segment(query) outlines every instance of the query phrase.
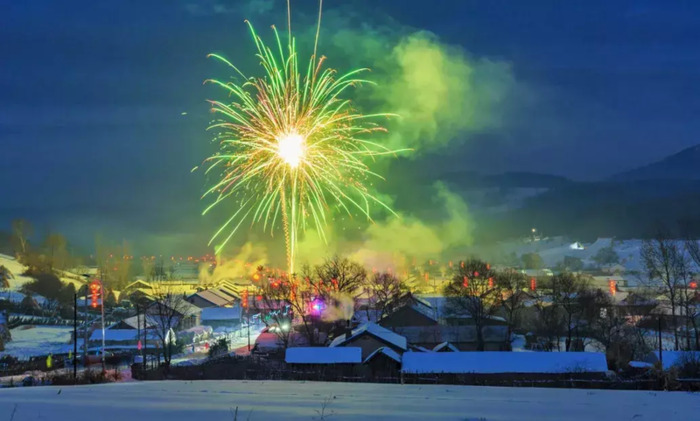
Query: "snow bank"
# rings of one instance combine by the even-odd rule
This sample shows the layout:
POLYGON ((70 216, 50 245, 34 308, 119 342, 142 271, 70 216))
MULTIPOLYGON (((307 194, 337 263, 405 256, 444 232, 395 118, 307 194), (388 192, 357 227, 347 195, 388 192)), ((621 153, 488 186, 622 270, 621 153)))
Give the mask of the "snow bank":
POLYGON ((335 348, 321 347, 296 347, 286 349, 285 362, 292 364, 350 364, 362 362, 361 353, 361 348, 357 347, 339 347, 335 348))
POLYGON ((484 374, 507 373, 564 373, 575 372, 602 373, 608 370, 605 355, 601 353, 575 352, 565 353, 533 352, 458 352, 436 353, 422 353, 414 352, 404 354, 402 372, 411 374, 426 373, 473 373, 484 374))

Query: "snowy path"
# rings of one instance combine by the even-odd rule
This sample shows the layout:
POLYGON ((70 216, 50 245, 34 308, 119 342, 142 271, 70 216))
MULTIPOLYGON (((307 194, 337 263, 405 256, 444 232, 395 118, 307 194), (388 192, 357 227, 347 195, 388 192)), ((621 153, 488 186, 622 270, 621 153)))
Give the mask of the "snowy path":
POLYGON ((660 420, 667 421, 695 419, 700 411, 700 394, 676 392, 653 392, 481 387, 419 385, 389 385, 350 383, 247 381, 171 381, 167 382, 141 382, 71 387, 41 387, 0 390, 0 418, 7 419, 17 404, 14 421, 43 419, 60 420, 102 420, 107 421, 145 419, 150 421, 233 420, 231 408, 239 407, 239 420, 305 420, 320 419, 317 413, 326 397, 331 397, 325 413, 333 412, 332 420, 428 420, 433 419, 462 421, 539 420, 605 421, 610 420, 660 420))

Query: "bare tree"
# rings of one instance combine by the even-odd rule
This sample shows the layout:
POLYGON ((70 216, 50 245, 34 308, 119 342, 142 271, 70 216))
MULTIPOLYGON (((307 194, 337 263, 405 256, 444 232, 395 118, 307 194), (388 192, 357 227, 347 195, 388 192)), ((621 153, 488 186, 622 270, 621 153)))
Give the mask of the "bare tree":
POLYGON ((562 323, 563 319, 561 315, 559 283, 551 280, 540 278, 538 288, 530 293, 535 313, 532 329, 540 339, 545 338, 546 342, 541 344, 546 351, 551 351, 560 348, 560 337, 564 330, 562 323))
MULTIPOLYGON (((692 282, 692 288, 686 288, 687 293, 685 299, 686 317, 691 323, 694 334, 695 349, 700 350, 700 333, 697 319, 700 318, 700 309, 698 305, 698 297, 697 292, 698 284, 696 280, 691 279, 687 286, 690 287, 692 282)), ((700 269, 700 242, 693 239, 688 239, 685 243, 686 249, 691 260, 695 265, 694 269, 696 270, 700 269)))
POLYGON ((369 311, 375 311, 377 320, 381 319, 395 302, 405 293, 409 291, 408 286, 400 279, 392 273, 384 272, 378 272, 366 278, 363 287, 364 292, 368 300, 366 312, 367 311, 368 320, 371 320, 369 311))
POLYGON ((14 275, 12 273, 8 268, 3 265, 0 265, 0 289, 9 289, 10 287, 10 282, 9 284, 10 279, 14 279, 14 275))
POLYGON ((308 278, 300 279, 295 276, 290 279, 285 275, 278 275, 273 272, 260 267, 257 272, 261 274, 254 306, 263 313, 263 321, 269 326, 277 325, 275 332, 284 346, 288 346, 294 330, 298 328, 311 345, 318 343, 318 327, 320 320, 320 315, 311 314, 309 310, 312 300, 322 294, 326 297, 330 297, 333 284, 329 283, 322 286, 323 290, 319 291, 319 284, 312 283, 308 278), (288 331, 283 326, 289 322, 288 331))
POLYGON ((130 248, 125 240, 121 246, 116 246, 112 247, 105 244, 99 237, 96 243, 96 260, 101 279, 105 284, 111 288, 119 290, 128 284, 131 280, 132 258, 130 254, 130 248))
POLYGON ((582 298, 587 293, 588 287, 587 283, 581 276, 566 272, 563 273, 555 275, 552 279, 552 284, 557 284, 555 288, 559 295, 555 301, 561 310, 562 324, 566 333, 565 348, 566 352, 570 352, 573 336, 580 338, 580 330, 585 308, 582 305, 582 298))
MULTIPOLYGON (((367 277, 367 272, 361 265, 346 258, 340 258, 338 255, 326 260, 322 265, 315 266, 313 272, 316 276, 308 276, 312 286, 322 291, 331 285, 333 291, 338 293, 351 294, 355 293, 363 284, 367 277)), ((304 272, 309 272, 307 268, 304 272)))
POLYGON ((521 273, 512 269, 506 269, 496 273, 496 281, 501 291, 501 304, 503 313, 508 323, 508 337, 511 338, 514 330, 520 326, 522 313, 525 304, 529 297, 525 291, 528 286, 525 276, 521 273))
POLYGON ((67 247, 67 242, 64 236, 61 234, 53 232, 46 237, 43 243, 43 247, 51 269, 67 269, 69 257, 67 247))
POLYGON ((261 315, 261 320, 277 338, 279 343, 286 349, 289 345, 292 338, 294 321, 294 314, 289 302, 292 291, 286 280, 267 281, 262 280, 257 291, 257 295, 253 300, 253 306, 261 315))
POLYGON ((477 259, 470 259, 461 263, 456 269, 452 279, 444 288, 444 295, 448 298, 446 306, 447 315, 460 316, 469 316, 476 330, 477 350, 482 352, 485 346, 483 334, 483 329, 490 318, 496 314, 500 305, 500 291, 494 279, 495 273, 487 263, 477 259))
POLYGON ((175 342, 175 332, 184 320, 193 315, 192 313, 193 307, 179 294, 175 294, 171 292, 164 292, 153 296, 151 304, 146 308, 146 312, 149 322, 154 325, 154 330, 162 345, 165 367, 169 366, 172 358, 173 346, 175 342))
POLYGON ((16 219, 12 221, 13 240, 16 242, 17 251, 22 254, 26 254, 28 247, 28 239, 33 233, 33 228, 31 224, 27 221, 23 219, 16 219))
POLYGON ((599 291, 590 291, 586 296, 590 299, 585 302, 585 315, 588 325, 588 333, 596 339, 608 356, 614 360, 618 365, 625 364, 630 360, 642 360, 650 350, 647 344, 644 331, 639 326, 634 318, 643 319, 643 314, 632 317, 624 311, 624 308, 618 305, 609 294, 599 291))
POLYGON ((674 336, 674 349, 679 350, 679 341, 677 319, 678 314, 683 302, 683 291, 686 287, 688 268, 688 263, 686 254, 676 241, 669 238, 663 231, 653 239, 644 241, 642 245, 641 256, 651 288, 654 287, 669 301, 671 326, 674 336))
POLYGON ((155 262, 154 260, 147 257, 143 257, 141 260, 142 268, 143 275, 146 281, 150 281, 153 279, 155 270, 155 262))

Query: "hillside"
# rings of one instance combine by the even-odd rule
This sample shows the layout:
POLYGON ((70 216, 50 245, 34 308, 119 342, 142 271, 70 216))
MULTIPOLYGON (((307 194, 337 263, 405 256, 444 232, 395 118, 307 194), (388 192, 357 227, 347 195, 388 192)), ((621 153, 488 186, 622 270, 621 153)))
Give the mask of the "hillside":
POLYGON ((700 215, 696 211, 700 205, 700 180, 646 180, 648 181, 575 183, 559 188, 550 189, 536 196, 528 198, 521 207, 501 214, 482 214, 478 216, 477 237, 483 240, 496 240, 524 235, 533 227, 540 229, 544 235, 565 235, 593 242, 597 237, 642 238, 653 236, 662 227, 672 230, 683 228, 675 234, 700 236, 700 215))
POLYGON ((658 179, 671 180, 700 180, 700 145, 696 145, 685 149, 656 162, 614 175, 610 179, 616 181, 629 181, 658 179))

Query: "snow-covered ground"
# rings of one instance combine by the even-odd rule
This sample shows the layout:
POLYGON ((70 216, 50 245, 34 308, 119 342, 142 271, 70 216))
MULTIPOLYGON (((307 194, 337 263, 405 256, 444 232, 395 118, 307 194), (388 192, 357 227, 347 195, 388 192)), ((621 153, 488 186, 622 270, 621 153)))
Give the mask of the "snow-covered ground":
POLYGON ((538 420, 602 421, 611 420, 695 420, 700 410, 700 394, 676 392, 618 391, 425 385, 411 385, 270 381, 167 381, 163 382, 138 382, 72 387, 43 387, 8 389, 0 392, 0 414, 6 419, 17 421, 48 419, 60 421, 146 419, 150 421, 233 420, 233 410, 238 407, 238 420, 383 420, 444 420, 467 421, 538 420), (325 400, 327 404, 323 418, 319 415, 325 400), (9 417, 16 407, 14 418, 9 417))
POLYGON ((50 353, 62 353, 72 349, 72 345, 70 343, 72 327, 64 326, 28 326, 24 325, 11 330, 12 340, 5 344, 5 350, 0 352, 0 356, 8 354, 20 359, 27 359, 34 356, 46 355, 50 353))

